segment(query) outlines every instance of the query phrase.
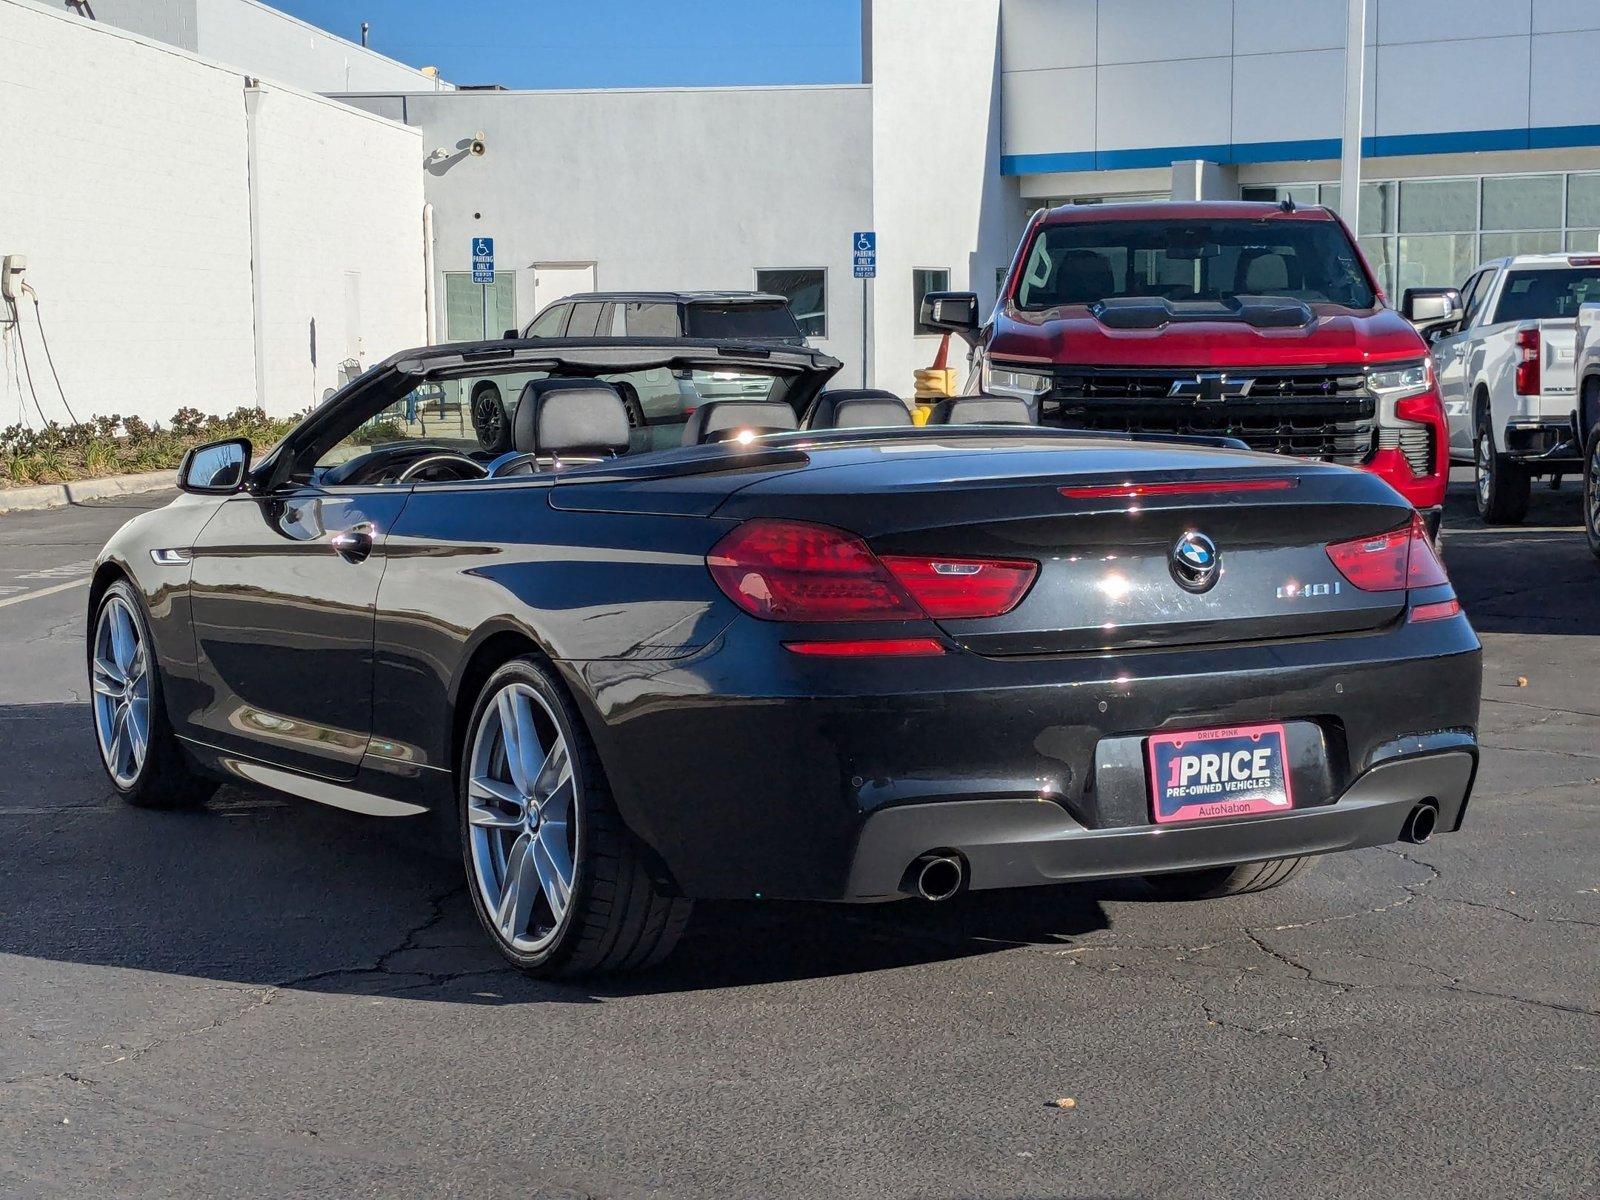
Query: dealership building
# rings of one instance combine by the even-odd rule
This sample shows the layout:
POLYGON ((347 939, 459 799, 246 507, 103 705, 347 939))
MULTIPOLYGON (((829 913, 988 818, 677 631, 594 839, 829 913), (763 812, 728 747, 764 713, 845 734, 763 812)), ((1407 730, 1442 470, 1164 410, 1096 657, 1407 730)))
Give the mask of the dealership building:
MULTIPOLYGON (((571 290, 758 288, 785 292, 814 343, 845 361, 841 379, 908 391, 912 369, 931 360, 938 338, 916 328, 916 298, 927 289, 971 289, 990 304, 1029 213, 1041 205, 1177 198, 1282 198, 1337 207, 1347 52, 1346 0, 862 0, 862 81, 845 85, 537 91, 494 88, 495 80, 441 80, 248 0, 95 0, 94 4, 0 0, 0 40, 31 52, 0 57, 0 148, 9 182, 0 193, 0 254, 25 253, 67 393, 91 411, 261 405, 292 412, 386 353, 412 342, 498 335, 571 290), (875 277, 854 277, 855 234, 876 233, 875 277), (494 283, 474 282, 472 249, 493 238, 494 283), (129 365, 114 385, 102 378, 108 340, 127 348, 129 365)), ((1479 259, 1512 252, 1600 248, 1600 4, 1591 0, 1368 0, 1360 239, 1386 287, 1460 283, 1479 259)), ((0 354, 0 425, 21 399, 9 352, 0 354)))

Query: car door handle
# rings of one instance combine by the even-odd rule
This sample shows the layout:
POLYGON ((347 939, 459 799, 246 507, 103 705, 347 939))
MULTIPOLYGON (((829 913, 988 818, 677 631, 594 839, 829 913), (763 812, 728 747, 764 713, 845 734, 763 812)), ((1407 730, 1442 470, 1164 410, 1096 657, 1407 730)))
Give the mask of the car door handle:
POLYGON ((342 558, 351 563, 360 563, 370 555, 374 544, 371 532, 365 529, 356 528, 333 533, 329 539, 330 544, 342 558))

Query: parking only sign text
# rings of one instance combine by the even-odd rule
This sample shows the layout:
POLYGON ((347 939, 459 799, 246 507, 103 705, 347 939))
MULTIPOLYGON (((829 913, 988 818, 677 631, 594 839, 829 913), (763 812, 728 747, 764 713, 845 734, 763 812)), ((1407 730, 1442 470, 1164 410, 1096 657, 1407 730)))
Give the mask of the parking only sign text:
POLYGON ((494 284, 494 239, 490 237, 473 237, 472 242, 472 282, 478 284, 494 284))
POLYGON ((853 234, 854 277, 863 279, 876 278, 876 231, 858 231, 853 234))

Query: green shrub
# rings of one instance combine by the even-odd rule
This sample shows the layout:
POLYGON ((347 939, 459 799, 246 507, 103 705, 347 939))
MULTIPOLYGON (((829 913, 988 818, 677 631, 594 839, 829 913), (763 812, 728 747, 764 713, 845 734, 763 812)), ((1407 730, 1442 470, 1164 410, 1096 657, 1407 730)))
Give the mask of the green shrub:
POLYGON ((248 437, 261 455, 283 438, 305 414, 276 419, 253 407, 241 407, 225 415, 206 415, 193 408, 181 408, 164 427, 134 417, 100 416, 75 425, 63 426, 52 423, 39 430, 16 425, 0 430, 0 487, 56 482, 176 468, 188 448, 228 437, 248 437))

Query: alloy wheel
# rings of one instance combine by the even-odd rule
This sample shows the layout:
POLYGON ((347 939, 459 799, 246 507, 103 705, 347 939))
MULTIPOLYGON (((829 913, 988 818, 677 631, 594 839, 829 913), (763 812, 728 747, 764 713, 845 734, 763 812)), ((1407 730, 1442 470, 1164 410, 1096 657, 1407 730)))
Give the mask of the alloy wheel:
POLYGON ((129 788, 138 778, 149 749, 150 713, 150 657, 137 621, 126 600, 114 595, 103 607, 97 623, 93 649, 92 680, 94 719, 99 747, 108 771, 118 787, 129 788))
POLYGON ((475 886, 499 936, 520 954, 540 951, 557 938, 571 905, 580 832, 571 754, 550 706, 531 686, 512 681, 496 693, 484 711, 472 747, 467 785, 467 821, 475 886))
POLYGON ((1476 487, 1480 510, 1487 510, 1490 502, 1491 482, 1491 473, 1493 469, 1493 446, 1488 432, 1484 431, 1478 437, 1476 461, 1476 487))
POLYGON ((1600 545, 1600 433, 1591 434, 1585 484, 1586 514, 1592 545, 1600 545))

